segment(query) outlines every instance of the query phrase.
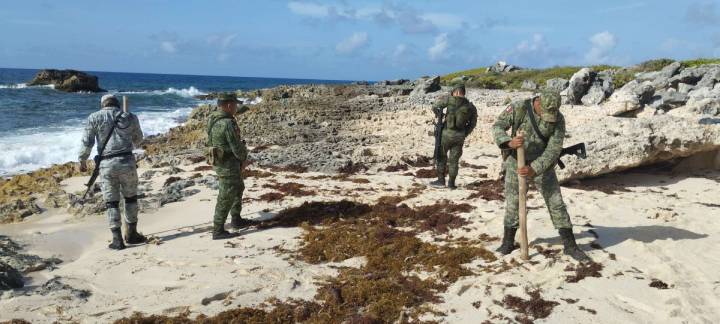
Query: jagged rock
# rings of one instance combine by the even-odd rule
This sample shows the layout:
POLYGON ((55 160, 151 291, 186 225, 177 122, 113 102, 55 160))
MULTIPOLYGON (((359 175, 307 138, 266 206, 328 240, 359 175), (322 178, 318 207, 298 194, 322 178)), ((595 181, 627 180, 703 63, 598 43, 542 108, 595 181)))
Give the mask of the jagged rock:
POLYGON ((614 89, 613 86, 612 77, 607 74, 598 74, 589 90, 586 95, 582 97, 581 102, 585 105, 591 106, 600 104, 604 99, 611 95, 614 89))
POLYGON ((4 262, 0 262, 0 291, 5 290, 16 289, 24 287, 24 282, 21 273, 17 270, 4 262))
POLYGON ((538 88, 538 86, 534 81, 530 80, 524 80, 521 86, 522 89, 531 90, 537 90, 538 88))
POLYGON ((403 79, 400 79, 396 80, 385 80, 380 82, 380 85, 384 86, 401 85, 402 85, 410 81, 411 80, 403 79))
POLYGON ((101 89, 98 84, 98 78, 83 72, 72 70, 59 70, 50 69, 39 71, 33 79, 27 83, 29 86, 42 85, 53 85, 56 90, 68 92, 104 92, 105 90, 101 89))
POLYGON ((585 95, 595 79, 596 73, 589 68, 583 68, 574 74, 570 79, 568 88, 564 90, 561 94, 564 103, 569 104, 580 104, 583 96, 585 95))
POLYGON ((689 97, 685 106, 672 110, 670 114, 677 115, 695 116, 694 115, 720 116, 720 83, 717 83, 713 89, 707 87, 699 88, 688 93, 688 98, 689 97))
POLYGON ((496 64, 488 68, 488 71, 491 72, 500 73, 509 72, 513 71, 520 70, 520 68, 516 66, 505 63, 507 62, 502 61, 498 61, 496 64))
POLYGON ((674 76, 680 71, 681 67, 682 66, 680 62, 674 62, 666 66, 660 71, 659 76, 665 78, 670 78, 674 76))
POLYGON ((416 86, 413 90, 410 95, 413 96, 423 95, 441 90, 440 81, 440 76, 433 76, 435 77, 422 78, 415 81, 416 86))
POLYGON ((33 197, 29 197, 25 198, 12 200, 6 203, 0 204, 0 223, 9 223, 22 221, 23 219, 32 215, 42 213, 42 210, 37 203, 37 198, 33 197))
POLYGON ((655 90, 650 81, 646 81, 642 83, 638 83, 637 79, 629 82, 623 87, 612 94, 604 107, 608 115, 613 116, 619 116, 631 111, 633 111, 641 108, 646 104, 650 103, 655 90))
POLYGON ((668 85, 674 88, 677 88, 679 83, 684 83, 692 85, 696 85, 704 76, 705 74, 709 72, 710 66, 698 66, 700 67, 689 68, 683 69, 680 73, 673 77, 668 80, 668 85))
POLYGON ((705 87, 709 88, 713 88, 717 82, 720 82, 720 67, 715 67, 711 69, 710 69, 706 72, 702 78, 696 85, 698 88, 705 87))
POLYGON ((691 85, 683 83, 679 83, 678 86, 678 92, 683 93, 688 93, 696 88, 696 86, 691 85))
POLYGON ((192 196, 200 191, 198 190, 184 190, 184 189, 195 185, 195 181, 191 179, 181 179, 173 182, 163 187, 160 197, 160 204, 163 205, 170 203, 179 201, 186 197, 192 196))
POLYGON ((594 118, 592 123, 582 123, 582 129, 577 131, 569 130, 573 136, 571 144, 578 142, 585 142, 587 147, 587 159, 579 159, 573 156, 567 156, 562 159, 568 167, 558 171, 561 181, 565 182, 570 180, 597 176, 609 173, 617 172, 641 166, 692 156, 699 153, 716 151, 720 150, 720 127, 712 125, 701 125, 696 119, 682 118, 666 115, 662 115, 649 118, 618 118, 606 117, 594 118))
POLYGON ((559 78, 554 78, 546 81, 546 88, 554 91, 561 92, 566 89, 569 85, 569 81, 565 79, 559 78))
POLYGON ((656 92, 652 99, 650 106, 655 109, 661 109, 666 111, 685 105, 689 98, 688 94, 682 93, 671 88, 668 90, 664 90, 656 92))

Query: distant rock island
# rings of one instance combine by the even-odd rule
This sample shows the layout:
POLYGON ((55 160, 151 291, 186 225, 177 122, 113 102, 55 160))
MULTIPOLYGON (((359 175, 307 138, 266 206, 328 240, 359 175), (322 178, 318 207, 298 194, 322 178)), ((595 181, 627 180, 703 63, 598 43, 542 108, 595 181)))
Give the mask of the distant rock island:
POLYGON ((100 88, 99 86, 97 77, 80 71, 72 70, 65 70, 45 69, 38 72, 31 82, 26 83, 30 86, 47 85, 53 85, 56 90, 67 92, 105 92, 106 90, 100 88))

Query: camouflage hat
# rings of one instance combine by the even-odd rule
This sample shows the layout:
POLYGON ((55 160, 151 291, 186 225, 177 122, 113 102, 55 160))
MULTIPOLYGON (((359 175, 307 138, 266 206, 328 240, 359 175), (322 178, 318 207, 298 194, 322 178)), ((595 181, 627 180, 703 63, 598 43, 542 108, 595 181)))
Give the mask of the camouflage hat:
POLYGON ((219 105, 226 102, 236 102, 241 104, 243 102, 238 100, 236 94, 232 93, 222 93, 218 95, 217 101, 218 105, 219 105))
POLYGON ((100 101, 101 107, 119 107, 119 102, 116 96, 112 94, 106 94, 101 97, 100 101))
POLYGON ((557 122, 557 116, 561 103, 561 98, 559 93, 552 91, 543 91, 540 95, 541 100, 541 104, 542 114, 541 119, 542 119, 548 122, 557 122))

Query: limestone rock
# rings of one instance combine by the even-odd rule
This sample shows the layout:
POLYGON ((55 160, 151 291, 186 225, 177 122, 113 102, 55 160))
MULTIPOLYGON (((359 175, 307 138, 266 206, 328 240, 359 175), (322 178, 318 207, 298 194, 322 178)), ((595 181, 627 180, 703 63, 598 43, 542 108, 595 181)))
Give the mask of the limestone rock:
POLYGON ((610 97, 605 107, 606 113, 611 116, 619 116, 631 111, 639 109, 650 102, 654 93, 655 89, 650 81, 646 81, 640 84, 637 80, 634 80, 629 82, 620 89, 614 92, 610 97))
POLYGON ((509 72, 513 71, 520 70, 520 68, 516 66, 505 63, 507 62, 502 61, 498 61, 496 64, 488 68, 488 71, 491 72, 500 73, 509 72))
POLYGON ((98 84, 98 78, 83 72, 72 70, 56 70, 50 69, 48 70, 40 70, 32 80, 28 82, 28 86, 43 85, 53 85, 56 90, 68 92, 104 92, 105 90, 101 89, 98 84))
POLYGON ((567 88, 569 84, 569 81, 565 79, 559 78, 554 78, 546 81, 546 88, 549 90, 558 91, 556 92, 561 92, 567 88))
POLYGON ((655 93, 650 104, 651 107, 655 109, 661 109, 666 111, 682 106, 687 102, 689 98, 688 94, 682 93, 671 88, 668 90, 663 90, 655 93))
POLYGON ((24 287, 24 282, 22 276, 20 272, 14 268, 3 262, 0 262, 0 291, 5 290, 16 289, 24 287))
POLYGON ((564 103, 571 104, 580 104, 583 96, 585 95, 595 79, 596 73, 589 68, 583 68, 574 74, 570 79, 568 88, 564 90, 561 94, 563 98, 564 103))
POLYGON ((597 78, 594 80, 592 85, 585 96, 582 97, 581 102, 585 105, 591 106, 600 104, 604 99, 611 95, 614 89, 613 87, 612 76, 605 74, 599 74, 597 78))
POLYGON ((415 81, 416 86, 413 90, 410 95, 415 96, 422 95, 430 93, 435 92, 441 89, 440 82, 440 76, 433 76, 435 77, 422 78, 415 81))
POLYGON ((534 81, 530 80, 524 80, 521 86, 522 89, 529 90, 537 90, 538 88, 538 86, 534 81))

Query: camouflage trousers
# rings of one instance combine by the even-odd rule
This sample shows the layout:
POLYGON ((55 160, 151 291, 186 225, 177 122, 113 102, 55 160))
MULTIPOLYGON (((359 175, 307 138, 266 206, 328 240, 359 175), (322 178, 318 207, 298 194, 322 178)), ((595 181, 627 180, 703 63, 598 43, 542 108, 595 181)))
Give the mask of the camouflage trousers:
POLYGON ((436 169, 439 175, 443 175, 444 177, 446 171, 450 178, 454 179, 458 176, 459 162, 462 155, 465 136, 461 132, 445 130, 442 135, 441 142, 441 153, 436 163, 436 169))
MULTIPOLYGON (((543 197, 551 218, 553 224, 556 229, 567 228, 572 228, 571 221, 561 194, 560 188, 555 171, 552 169, 543 174, 537 175, 532 179, 543 197)), ((517 161, 512 155, 504 162, 505 176, 505 185, 504 189, 505 193, 506 206, 504 222, 505 227, 512 227, 517 228, 519 225, 519 196, 518 198, 519 189, 517 169, 517 161)))
POLYGON ((103 198, 107 207, 106 213, 110 229, 120 228, 121 224, 121 214, 119 206, 121 199, 124 199, 125 205, 125 219, 126 223, 138 223, 138 217, 137 191, 138 179, 136 165, 134 157, 117 157, 102 162, 100 171, 101 187, 103 198))
POLYGON ((244 180, 240 177, 219 177, 219 192, 215 208, 213 223, 215 230, 223 229, 229 212, 232 216, 240 216, 242 209, 242 198, 244 190, 244 180))

